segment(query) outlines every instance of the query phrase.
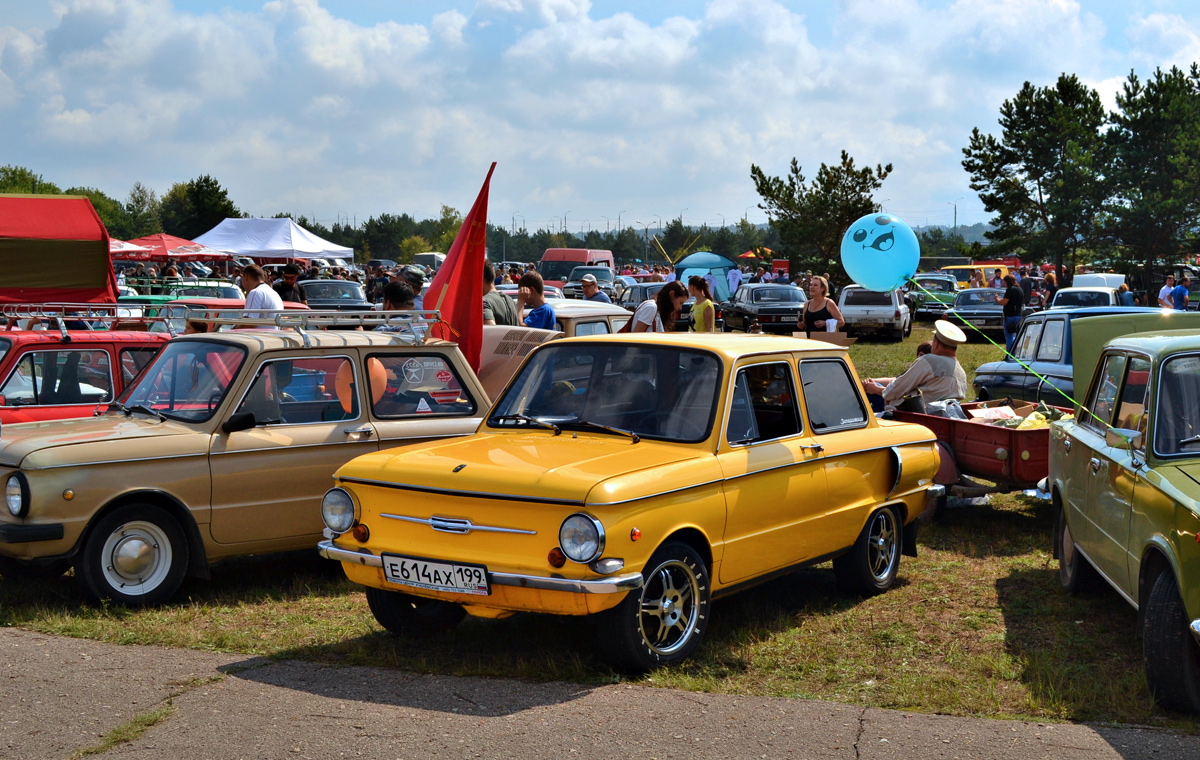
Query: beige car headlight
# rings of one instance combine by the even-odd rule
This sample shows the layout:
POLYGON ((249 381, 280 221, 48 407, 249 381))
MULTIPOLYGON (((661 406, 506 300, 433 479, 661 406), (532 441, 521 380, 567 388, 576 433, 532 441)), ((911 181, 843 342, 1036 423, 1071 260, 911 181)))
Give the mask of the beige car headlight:
POLYGON ((354 501, 348 492, 341 488, 333 488, 326 493, 322 501, 321 510, 323 521, 330 530, 339 534, 347 532, 353 527, 355 520, 356 506, 354 501))
POLYGON ((559 535, 559 546, 565 555, 574 562, 586 564, 601 556, 605 543, 605 534, 602 524, 595 518, 582 513, 577 513, 568 517, 561 525, 559 535))
POLYGON ((23 517, 28 513, 30 500, 28 484, 23 474, 17 472, 9 477, 6 484, 5 497, 7 509, 14 517, 23 517))

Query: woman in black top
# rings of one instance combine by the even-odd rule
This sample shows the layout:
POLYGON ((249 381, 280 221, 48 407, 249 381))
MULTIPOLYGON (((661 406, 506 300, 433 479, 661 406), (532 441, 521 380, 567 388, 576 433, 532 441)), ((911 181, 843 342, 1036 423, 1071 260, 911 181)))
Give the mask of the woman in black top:
POLYGON ((1003 297, 997 297, 997 302, 1003 305, 1003 319, 1004 335, 1006 343, 1006 351, 1011 354, 1015 343, 1017 333, 1020 327, 1024 298, 1022 290, 1018 285, 1014 276, 1010 274, 1003 279, 1007 288, 1003 297))
POLYGON ((843 317, 838 307, 828 296, 828 283, 823 277, 815 276, 811 279, 809 286, 809 299, 803 307, 798 327, 807 333, 827 331, 827 323, 832 320, 837 326, 843 323, 843 317))

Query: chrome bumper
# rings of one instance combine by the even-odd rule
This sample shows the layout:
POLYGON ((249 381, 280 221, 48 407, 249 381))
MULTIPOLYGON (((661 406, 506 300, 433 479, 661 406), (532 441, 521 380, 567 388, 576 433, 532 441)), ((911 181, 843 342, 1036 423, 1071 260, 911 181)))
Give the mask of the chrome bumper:
MULTIPOLYGON (((488 571, 491 584, 502 586, 513 586, 533 589, 588 594, 620 593, 640 588, 644 582, 640 573, 632 573, 604 578, 584 580, 525 575, 488 571)), ((354 550, 338 547, 331 541, 323 541, 318 544, 318 550, 322 557, 337 561, 356 563, 369 567, 382 568, 382 558, 364 549, 354 550)))

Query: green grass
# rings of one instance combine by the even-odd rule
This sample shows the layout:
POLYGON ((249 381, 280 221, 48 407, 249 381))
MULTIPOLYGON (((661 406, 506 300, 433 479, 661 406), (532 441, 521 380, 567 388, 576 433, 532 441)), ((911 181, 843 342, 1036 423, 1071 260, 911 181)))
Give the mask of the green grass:
MULTIPOLYGON (((881 596, 862 600, 837 593, 829 565, 788 576, 714 603, 708 635, 696 658, 682 667, 634 679, 648 685, 733 694, 807 697, 882 707, 960 715, 1132 723, 1200 730, 1200 721, 1164 713, 1153 705, 1142 671, 1135 611, 1110 590, 1077 597, 1062 591, 1051 552, 1053 517, 1049 505, 1019 495, 994 497, 988 506, 950 510, 941 522, 922 528, 918 559, 904 558, 897 586, 881 596)), ((337 565, 307 552, 230 561, 214 566, 212 581, 187 581, 173 602, 159 609, 138 611, 85 605, 69 576, 47 581, 0 580, 0 625, 124 644, 152 644, 330 663, 391 667, 420 672, 562 680, 591 685, 622 680, 594 655, 594 630, 587 619, 520 614, 504 620, 468 619, 455 630, 428 642, 405 642, 383 632, 370 615, 362 591, 345 580, 337 565)), ((859 341, 851 350, 863 376, 895 374, 906 366, 929 329, 920 326, 903 345, 859 341)), ((970 344, 959 353, 967 370, 999 355, 990 345, 970 344)))

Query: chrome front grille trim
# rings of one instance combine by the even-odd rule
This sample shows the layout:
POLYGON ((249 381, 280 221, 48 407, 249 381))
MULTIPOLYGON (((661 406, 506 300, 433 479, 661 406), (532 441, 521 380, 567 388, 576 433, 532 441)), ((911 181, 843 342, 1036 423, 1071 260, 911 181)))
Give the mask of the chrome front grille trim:
POLYGON ((537 535, 537 531, 523 529, 484 525, 477 525, 466 519, 449 518, 434 516, 427 518, 422 518, 381 512, 380 517, 413 523, 427 525, 436 531, 460 534, 468 534, 475 531, 482 532, 527 535, 537 535))

